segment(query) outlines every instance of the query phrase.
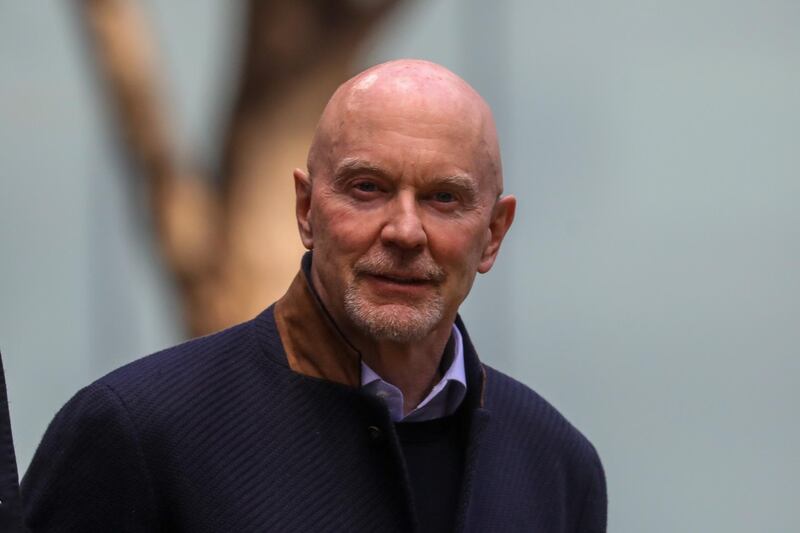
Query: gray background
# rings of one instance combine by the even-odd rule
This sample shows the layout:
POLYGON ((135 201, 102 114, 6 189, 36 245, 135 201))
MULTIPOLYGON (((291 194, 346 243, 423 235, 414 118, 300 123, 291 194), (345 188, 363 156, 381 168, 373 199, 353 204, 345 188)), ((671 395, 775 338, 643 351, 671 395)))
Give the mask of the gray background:
MULTIPOLYGON (((797 208, 800 160, 800 3, 762 0, 710 1, 502 2, 439 0, 414 3, 391 19, 365 49, 361 65, 401 56, 423 57, 443 63, 470 81, 495 108, 503 147, 507 190, 519 197, 518 217, 494 271, 479 280, 463 311, 484 360, 526 382, 550 400, 595 443, 605 463, 610 497, 610 532, 799 532, 797 506, 800 436, 796 413, 800 396, 800 212, 797 208)), ((19 465, 24 470, 49 419, 77 389, 116 366, 182 339, 174 299, 131 198, 71 3, 51 1, 3 2, 0 6, 0 347, 4 354, 19 465)), ((212 160, 231 67, 238 13, 222 0, 146 0, 155 24, 180 129, 201 161, 212 160)))

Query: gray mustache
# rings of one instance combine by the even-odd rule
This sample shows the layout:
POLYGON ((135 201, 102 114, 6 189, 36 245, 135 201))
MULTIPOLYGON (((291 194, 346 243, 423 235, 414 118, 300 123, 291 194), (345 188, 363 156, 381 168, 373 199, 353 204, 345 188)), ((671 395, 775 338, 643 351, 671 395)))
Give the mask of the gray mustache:
POLYGON ((418 259, 412 262, 408 262, 398 261, 390 257, 382 256, 363 258, 357 262, 354 268, 357 274, 379 275, 380 276, 410 278, 429 281, 438 282, 442 281, 445 277, 445 273, 443 269, 437 265, 429 258, 418 259))

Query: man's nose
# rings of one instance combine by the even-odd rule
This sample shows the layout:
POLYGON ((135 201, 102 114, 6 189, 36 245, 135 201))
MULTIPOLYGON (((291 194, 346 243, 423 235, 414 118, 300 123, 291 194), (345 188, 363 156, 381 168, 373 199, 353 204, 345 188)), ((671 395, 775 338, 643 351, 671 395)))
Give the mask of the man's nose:
POLYGON ((427 242, 427 237, 423 223, 419 215, 416 198, 398 197, 389 208, 388 218, 381 232, 381 239, 385 244, 392 245, 405 249, 413 249, 425 246, 427 242))

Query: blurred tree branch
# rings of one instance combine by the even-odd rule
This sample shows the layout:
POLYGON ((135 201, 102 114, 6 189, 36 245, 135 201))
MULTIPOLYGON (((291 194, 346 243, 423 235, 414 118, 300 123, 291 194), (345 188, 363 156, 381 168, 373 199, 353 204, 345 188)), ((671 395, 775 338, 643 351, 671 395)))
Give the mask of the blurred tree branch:
POLYGON ((302 164, 319 114, 332 90, 347 77, 359 45, 400 0, 248 0, 240 72, 231 113, 224 133, 221 159, 213 179, 188 163, 182 152, 168 113, 151 34, 140 6, 135 0, 78 0, 98 69, 114 109, 122 146, 147 196, 160 252, 178 287, 189 332, 192 336, 213 331, 253 316, 280 295, 296 271, 301 250, 294 222, 292 168, 302 164))

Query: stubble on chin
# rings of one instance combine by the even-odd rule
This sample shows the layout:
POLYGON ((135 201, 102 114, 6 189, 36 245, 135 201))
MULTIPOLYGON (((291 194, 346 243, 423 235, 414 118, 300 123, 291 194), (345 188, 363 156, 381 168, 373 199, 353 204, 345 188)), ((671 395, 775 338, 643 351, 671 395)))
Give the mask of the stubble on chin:
POLYGON ((440 293, 436 290, 430 297, 414 303, 374 303, 363 293, 363 289, 356 278, 347 288, 344 295, 344 309, 350 320, 361 332, 369 337, 379 340, 385 340, 401 343, 416 342, 426 337, 440 322, 444 314, 444 301, 440 293))

